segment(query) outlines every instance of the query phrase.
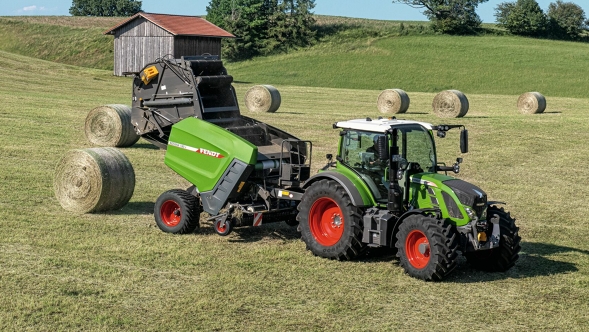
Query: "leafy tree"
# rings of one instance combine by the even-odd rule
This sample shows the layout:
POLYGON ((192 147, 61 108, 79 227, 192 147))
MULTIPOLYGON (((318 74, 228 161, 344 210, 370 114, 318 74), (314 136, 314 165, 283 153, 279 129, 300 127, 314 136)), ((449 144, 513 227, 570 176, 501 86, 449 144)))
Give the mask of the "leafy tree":
POLYGON ((548 18, 550 22, 551 32, 560 37, 577 38, 584 29, 587 29, 585 13, 581 7, 571 2, 564 2, 559 0, 555 3, 550 3, 548 11, 548 18))
POLYGON ((314 41, 315 33, 312 29, 314 21, 310 10, 314 7, 314 0, 211 0, 207 9, 207 20, 216 25, 236 35, 238 39, 225 41, 223 48, 223 56, 233 60, 250 58, 257 55, 270 53, 276 51, 283 51, 293 47, 308 45, 314 41))
POLYGON ((275 50, 285 50, 296 47, 310 45, 315 39, 316 33, 312 28, 315 20, 311 11, 315 7, 314 0, 270 0, 270 14, 268 18, 269 27, 268 32, 268 41, 265 52, 271 52, 275 50))
POLYGON ((267 5, 265 0, 212 0, 207 8, 207 20, 216 25, 236 35, 239 38, 224 41, 223 50, 223 55, 230 59, 243 59, 252 57, 259 54, 264 47, 268 28, 267 19, 267 5))
POLYGON ((142 10, 141 9, 142 2, 134 0, 73 0, 72 5, 69 10, 70 14, 74 16, 131 16, 142 10))
POLYGON ((530 36, 541 36, 545 34, 547 30, 547 18, 543 11, 535 0, 517 0, 516 2, 508 3, 502 3, 497 6, 495 10, 495 16, 498 23, 512 33, 517 35, 530 36))
POLYGON ((453 34, 466 34, 474 32, 480 26, 482 21, 476 13, 476 9, 479 4, 489 1, 487 0, 391 0, 395 3, 403 3, 415 8, 420 8, 425 9, 424 13, 432 23, 433 28, 437 31, 453 34))

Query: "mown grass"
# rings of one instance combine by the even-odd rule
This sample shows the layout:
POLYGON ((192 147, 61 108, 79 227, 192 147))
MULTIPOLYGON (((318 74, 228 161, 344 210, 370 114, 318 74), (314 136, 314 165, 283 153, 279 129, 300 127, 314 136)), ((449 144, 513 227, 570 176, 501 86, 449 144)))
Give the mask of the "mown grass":
MULTIPOLYGON (((73 67, 0 52, 3 78, 0 82, 0 321, 0 330, 35 331, 74 330, 142 331, 221 330, 225 331, 296 330, 470 330, 583 331, 589 323, 589 249, 585 235, 589 229, 586 179, 589 175, 588 118, 589 99, 549 97, 545 115, 521 116, 515 109, 516 93, 501 95, 469 94, 471 109, 466 118, 446 122, 465 124, 470 131, 471 152, 467 154, 459 177, 483 187, 493 200, 504 200, 519 224, 523 248, 517 265, 506 273, 482 273, 469 268, 464 261, 445 282, 427 283, 407 277, 392 256, 383 253, 347 263, 315 258, 304 246, 295 229, 279 224, 239 229, 227 238, 218 237, 205 222, 198 233, 182 236, 167 235, 156 228, 152 215, 154 200, 167 189, 187 187, 187 183, 163 165, 163 153, 143 141, 123 151, 134 165, 138 183, 130 203, 121 210, 102 214, 75 215, 62 210, 53 195, 52 182, 54 167, 68 149, 89 147, 82 129, 87 111, 100 104, 129 102, 131 79, 112 77, 109 71, 73 67)), ((379 91, 304 87, 276 84, 283 96, 282 108, 274 114, 247 114, 314 142, 313 168, 322 167, 325 153, 335 151, 338 135, 330 126, 336 120, 379 115, 375 103, 379 91)), ((433 93, 410 92, 411 106, 404 118, 440 123, 430 110, 433 93)), ((458 155, 458 134, 450 132, 447 138, 437 141, 441 159, 449 163, 458 155)), ((236 84, 240 103, 249 84, 236 84)))

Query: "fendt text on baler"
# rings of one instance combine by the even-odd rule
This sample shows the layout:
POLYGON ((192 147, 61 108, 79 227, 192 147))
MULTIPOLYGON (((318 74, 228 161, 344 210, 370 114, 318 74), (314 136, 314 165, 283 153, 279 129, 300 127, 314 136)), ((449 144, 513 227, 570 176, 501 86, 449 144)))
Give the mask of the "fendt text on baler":
POLYGON ((328 155, 328 163, 316 175, 310 176, 312 144, 262 122, 241 115, 230 77, 218 57, 200 56, 177 59, 160 59, 147 66, 134 78, 132 122, 138 134, 156 145, 167 149, 164 162, 193 185, 186 190, 176 189, 165 192, 155 202, 155 220, 160 229, 172 233, 188 233, 199 227, 200 212, 207 211, 218 235, 227 235, 235 226, 256 226, 273 221, 284 221, 293 226, 297 225, 308 249, 318 256, 341 260, 353 259, 363 255, 370 246, 396 248, 400 264, 409 275, 425 280, 441 280, 454 269, 460 251, 474 268, 490 271, 505 271, 515 264, 521 246, 515 219, 496 202, 490 202, 482 189, 465 181, 448 176, 447 172, 459 173, 461 157, 451 167, 438 162, 433 133, 442 138, 453 128, 462 128, 460 135, 462 154, 468 151, 468 134, 462 125, 432 125, 428 123, 394 119, 362 119, 337 122, 332 126, 340 131, 339 149, 334 162, 333 155, 328 155))

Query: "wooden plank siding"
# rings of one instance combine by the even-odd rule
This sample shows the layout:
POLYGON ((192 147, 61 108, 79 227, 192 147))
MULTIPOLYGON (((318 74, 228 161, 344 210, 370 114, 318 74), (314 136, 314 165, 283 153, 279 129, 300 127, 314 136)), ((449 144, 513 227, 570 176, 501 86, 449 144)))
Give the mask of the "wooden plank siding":
POLYGON ((217 55, 221 55, 221 38, 211 37, 187 36, 175 36, 167 31, 149 21, 142 17, 140 17, 114 30, 114 76, 123 76, 122 72, 137 72, 144 68, 147 64, 154 61, 158 58, 170 54, 176 58, 181 56, 198 55, 206 53, 217 55))

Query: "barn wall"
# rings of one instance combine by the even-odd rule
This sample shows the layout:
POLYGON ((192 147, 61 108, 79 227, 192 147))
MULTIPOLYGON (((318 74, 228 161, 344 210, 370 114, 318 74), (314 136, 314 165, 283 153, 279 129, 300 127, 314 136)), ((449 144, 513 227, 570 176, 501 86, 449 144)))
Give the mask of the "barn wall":
POLYGON ((173 46, 174 38, 170 36, 168 37, 123 37, 115 38, 115 58, 114 75, 121 76, 123 72, 138 72, 147 64, 154 61, 158 58, 169 54, 173 54, 173 46))
POLYGON ((114 46, 114 75, 119 76, 123 76, 122 72, 137 72, 144 68, 147 64, 154 61, 158 58, 170 54, 177 58, 181 56, 200 55, 204 53, 208 53, 214 55, 221 55, 221 38, 188 36, 173 36, 172 34, 147 20, 140 17, 119 28, 115 31, 114 46))
POLYGON ((190 36, 175 36, 174 54, 177 59, 181 56, 200 55, 207 53, 213 55, 221 55, 221 38, 202 37, 190 36))

